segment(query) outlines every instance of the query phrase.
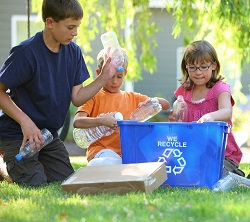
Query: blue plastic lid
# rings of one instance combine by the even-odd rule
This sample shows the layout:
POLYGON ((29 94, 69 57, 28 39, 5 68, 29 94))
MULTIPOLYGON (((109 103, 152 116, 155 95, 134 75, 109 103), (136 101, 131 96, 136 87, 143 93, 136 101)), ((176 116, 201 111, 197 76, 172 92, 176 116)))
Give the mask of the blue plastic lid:
POLYGON ((23 159, 22 155, 18 154, 15 156, 15 157, 17 161, 21 161, 23 159))
POLYGON ((117 68, 117 72, 123 72, 124 70, 124 68, 122 66, 117 68))

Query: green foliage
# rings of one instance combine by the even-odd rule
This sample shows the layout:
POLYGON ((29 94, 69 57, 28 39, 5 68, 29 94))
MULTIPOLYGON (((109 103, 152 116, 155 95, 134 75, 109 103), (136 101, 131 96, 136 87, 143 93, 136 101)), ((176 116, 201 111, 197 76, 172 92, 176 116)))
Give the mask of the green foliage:
MULTIPOLYGON (((110 30, 116 32, 121 46, 127 50, 129 58, 129 63, 127 79, 130 80, 137 80, 141 78, 141 71, 144 69, 152 74, 156 68, 156 59, 151 50, 157 46, 154 35, 157 31, 157 27, 150 19, 151 14, 148 5, 149 0, 123 0, 79 0, 79 1, 83 8, 84 14, 78 33, 78 37, 76 40, 77 44, 82 48, 87 66, 91 65, 94 61, 92 57, 88 54, 92 51, 93 41, 99 38, 100 34, 110 30), (129 21, 132 21, 131 25, 127 25, 129 21), (136 21, 136 25, 133 25, 133 21, 136 21)), ((33 12, 41 13, 41 8, 42 0, 32 0, 33 12)))
POLYGON ((188 44, 195 40, 206 39, 215 47, 222 65, 222 72, 227 78, 231 85, 237 85, 234 89, 234 93, 237 93, 237 97, 241 100, 243 95, 238 93, 241 88, 241 84, 239 80, 239 76, 241 72, 242 67, 250 62, 250 47, 249 43, 250 35, 250 2, 243 0, 172 0, 168 0, 167 10, 172 13, 175 19, 175 25, 173 31, 173 36, 176 37, 181 34, 184 34, 185 44, 188 44))
MULTIPOLYGON (((240 91, 242 87, 239 76, 240 76, 242 67, 250 62, 250 49, 249 45, 250 29, 250 1, 242 0, 167 0, 167 5, 166 9, 172 14, 175 19, 174 27, 172 33, 175 39, 181 34, 184 36, 184 44, 186 45, 195 40, 206 39, 216 48, 222 67, 221 72, 225 75, 226 79, 233 86, 233 92, 236 102, 244 99, 244 95, 240 91)), ((157 26, 151 21, 151 12, 148 6, 149 0, 93 0, 89 1, 85 0, 78 0, 83 7, 84 15, 76 41, 82 48, 87 66, 89 66, 94 63, 94 59, 89 55, 92 50, 94 40, 99 39, 101 33, 112 30, 116 32, 121 46, 127 49, 130 61, 128 71, 127 80, 138 80, 142 78, 141 73, 143 69, 152 74, 156 69, 156 59, 152 52, 157 45, 155 38, 155 34, 158 30, 157 26)), ((33 12, 41 13, 41 6, 42 0, 32 0, 32 4, 33 12)), ((89 80, 84 83, 87 84, 93 80, 89 80)), ((93 76, 92 70, 89 68, 91 75, 93 76)))

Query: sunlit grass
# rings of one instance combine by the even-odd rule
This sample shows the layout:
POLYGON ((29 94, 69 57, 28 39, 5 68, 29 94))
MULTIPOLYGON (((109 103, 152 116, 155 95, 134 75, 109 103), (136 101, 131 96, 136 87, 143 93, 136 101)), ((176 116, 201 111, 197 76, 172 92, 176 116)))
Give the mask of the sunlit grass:
MULTIPOLYGON (((71 194, 61 191, 60 183, 53 183, 42 186, 38 188, 20 187, 15 184, 10 184, 3 181, 0 185, 0 221, 8 222, 23 221, 44 221, 48 222, 53 221, 88 221, 92 222, 99 221, 140 221, 144 222, 149 221, 212 221, 250 221, 250 188, 242 187, 235 188, 227 192, 221 192, 215 193, 208 189, 203 188, 201 189, 162 188, 155 190, 152 194, 136 193, 131 193, 124 195, 112 195, 108 194, 81 196, 77 194, 71 194)), ((71 160, 75 170, 86 165, 86 160, 82 157, 73 157, 71 160)), ((242 164, 241 167, 247 174, 250 173, 250 164, 242 164)))

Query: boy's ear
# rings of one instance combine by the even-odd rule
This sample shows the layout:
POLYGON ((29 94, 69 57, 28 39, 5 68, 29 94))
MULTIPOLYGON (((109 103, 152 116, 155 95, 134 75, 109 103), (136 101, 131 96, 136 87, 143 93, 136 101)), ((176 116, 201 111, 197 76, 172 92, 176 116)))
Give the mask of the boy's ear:
POLYGON ((48 17, 48 19, 47 17, 45 23, 48 28, 51 28, 53 24, 54 21, 52 17, 48 17))
POLYGON ((97 69, 96 70, 97 75, 99 75, 101 72, 101 70, 97 69))

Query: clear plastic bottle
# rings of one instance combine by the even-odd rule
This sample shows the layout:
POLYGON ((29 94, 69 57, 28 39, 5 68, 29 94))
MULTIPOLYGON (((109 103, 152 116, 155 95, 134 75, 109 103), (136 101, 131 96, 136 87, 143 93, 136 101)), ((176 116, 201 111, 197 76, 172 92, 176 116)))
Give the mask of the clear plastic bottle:
MULTIPOLYGON (((35 143, 34 142, 33 151, 30 150, 30 146, 29 142, 26 142, 24 146, 15 157, 17 161, 21 161, 22 159, 30 157, 34 155, 38 152, 37 148, 35 143)), ((46 129, 42 129, 41 132, 42 135, 44 139, 44 144, 39 148, 41 149, 45 146, 49 144, 53 139, 53 136, 50 131, 46 129)))
POLYGON ((108 54, 111 58, 111 63, 116 69, 117 67, 117 72, 123 72, 124 70, 123 66, 122 66, 124 62, 124 57, 120 46, 116 35, 114 32, 107 32, 101 35, 101 39, 104 49, 108 50, 110 51, 107 51, 108 54))
MULTIPOLYGON (((99 127, 87 128, 86 129, 80 128, 75 128, 73 131, 73 136, 74 140, 79 147, 87 149, 85 148, 87 148, 94 142, 105 136, 109 136, 110 135, 115 131, 109 127, 105 126, 97 126, 99 127)), ((123 115, 119 112, 114 112, 113 114, 115 119, 118 120, 123 120, 123 115)), ((110 113, 109 113, 105 114, 101 114, 97 116, 110 115, 110 113)))
POLYGON ((173 105, 173 116, 175 117, 175 121, 178 122, 183 122, 187 117, 188 108, 187 104, 184 99, 182 95, 179 95, 173 105))
POLYGON ((142 122, 143 122, 149 119, 159 113, 162 109, 162 107, 157 98, 153 98, 149 100, 147 100, 131 114, 130 119, 131 120, 136 120, 142 122))
POLYGON ((214 185, 212 189, 214 192, 221 191, 226 191, 231 189, 235 187, 236 186, 250 186, 250 179, 246 178, 243 177, 235 174, 231 172, 228 173, 228 174, 221 179, 214 185))

